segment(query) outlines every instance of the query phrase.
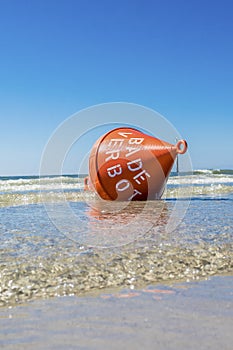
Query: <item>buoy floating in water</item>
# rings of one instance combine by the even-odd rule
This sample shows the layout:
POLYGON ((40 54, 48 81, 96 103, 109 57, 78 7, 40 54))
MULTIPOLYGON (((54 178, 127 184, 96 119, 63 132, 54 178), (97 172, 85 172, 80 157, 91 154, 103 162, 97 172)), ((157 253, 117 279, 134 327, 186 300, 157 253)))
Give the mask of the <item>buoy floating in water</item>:
POLYGON ((97 140, 92 149, 89 160, 89 172, 88 187, 86 179, 85 188, 94 189, 101 198, 107 200, 129 201, 134 200, 147 200, 158 199, 162 196, 166 183, 174 162, 178 154, 184 154, 187 149, 187 142, 184 140, 179 140, 175 146, 169 143, 148 135, 136 129, 123 127, 117 128, 107 133, 97 140))

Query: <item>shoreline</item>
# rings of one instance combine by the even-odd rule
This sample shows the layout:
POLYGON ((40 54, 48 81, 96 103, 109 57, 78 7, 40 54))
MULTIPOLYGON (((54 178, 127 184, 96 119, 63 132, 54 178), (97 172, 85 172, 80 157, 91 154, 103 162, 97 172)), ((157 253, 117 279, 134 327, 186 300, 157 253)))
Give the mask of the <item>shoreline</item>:
POLYGON ((0 307, 12 306, 32 300, 37 300, 60 296, 76 295, 81 297, 91 293, 98 294, 110 288, 128 288, 133 290, 149 284, 173 284, 185 282, 197 282, 212 276, 233 276, 233 259, 231 246, 208 246, 203 243, 199 245, 180 247, 168 245, 160 246, 158 251, 157 244, 153 247, 129 250, 107 256, 98 254, 82 255, 75 257, 63 254, 62 259, 58 256, 45 258, 39 256, 35 259, 30 261, 18 261, 0 270, 1 284, 0 307))

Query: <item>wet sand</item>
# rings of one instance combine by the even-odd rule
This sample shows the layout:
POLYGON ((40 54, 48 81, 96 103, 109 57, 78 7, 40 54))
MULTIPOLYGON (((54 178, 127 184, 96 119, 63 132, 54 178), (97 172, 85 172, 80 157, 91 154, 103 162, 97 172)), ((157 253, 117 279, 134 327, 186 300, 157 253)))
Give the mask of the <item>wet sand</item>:
POLYGON ((150 286, 136 290, 117 290, 96 295, 82 297, 70 296, 33 301, 26 304, 7 308, 0 308, 0 349, 75 349, 85 350, 94 349, 158 349, 173 350, 192 349, 218 349, 228 350, 232 349, 233 339, 233 276, 215 276, 208 280, 189 283, 181 283, 170 285, 158 285, 150 286))

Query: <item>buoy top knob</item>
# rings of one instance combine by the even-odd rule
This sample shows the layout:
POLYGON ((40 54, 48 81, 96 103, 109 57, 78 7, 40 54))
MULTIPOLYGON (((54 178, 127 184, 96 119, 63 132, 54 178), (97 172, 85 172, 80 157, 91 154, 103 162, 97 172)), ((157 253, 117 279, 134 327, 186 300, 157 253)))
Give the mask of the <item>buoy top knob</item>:
POLYGON ((179 140, 176 145, 176 152, 179 154, 184 154, 187 150, 187 142, 184 140, 179 140))

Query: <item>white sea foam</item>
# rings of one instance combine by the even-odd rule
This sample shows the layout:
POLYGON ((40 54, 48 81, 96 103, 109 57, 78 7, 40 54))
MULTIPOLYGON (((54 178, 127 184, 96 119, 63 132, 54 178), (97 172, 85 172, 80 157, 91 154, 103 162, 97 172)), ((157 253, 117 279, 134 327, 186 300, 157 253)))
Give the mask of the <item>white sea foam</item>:
POLYGON ((61 176, 59 177, 55 177, 33 178, 28 178, 24 179, 24 178, 4 180, 0 180, 0 192, 2 193, 11 192, 9 193, 16 192, 39 191, 66 190, 75 190, 83 188, 83 179, 76 177, 74 178, 66 176, 61 176))
POLYGON ((195 185, 197 184, 202 185, 221 184, 226 183, 224 184, 230 183, 228 184, 232 183, 233 185, 233 175, 211 174, 213 173, 206 175, 198 175, 178 176, 170 177, 168 181, 168 184, 177 185, 195 185))
MULTIPOLYGON (((67 201, 82 201, 90 195, 88 193, 83 191, 84 187, 84 182, 83 177, 57 176, 58 177, 29 178, 0 178, 0 206, 22 205, 29 204, 46 202, 67 201)), ((171 198, 175 199, 205 196, 216 196, 233 193, 233 175, 220 173, 216 174, 211 171, 203 170, 201 171, 195 171, 195 173, 191 175, 170 176, 163 198, 171 198)))

